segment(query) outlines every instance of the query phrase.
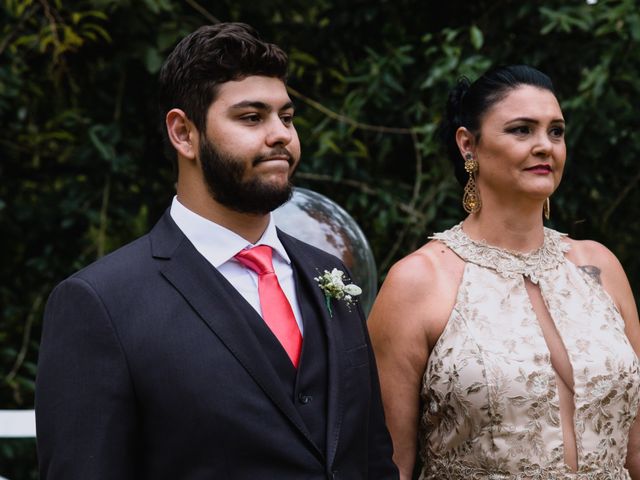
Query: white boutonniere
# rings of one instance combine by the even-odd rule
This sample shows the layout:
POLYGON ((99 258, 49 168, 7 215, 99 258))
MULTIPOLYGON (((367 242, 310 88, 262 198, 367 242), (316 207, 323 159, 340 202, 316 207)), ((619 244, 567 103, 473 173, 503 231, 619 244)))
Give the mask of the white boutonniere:
POLYGON ((330 315, 332 317, 331 299, 343 300, 349 307, 357 301, 356 297, 362 293, 362 289, 355 284, 350 283, 344 272, 335 268, 330 272, 326 270, 322 275, 314 278, 325 295, 326 305, 330 315))

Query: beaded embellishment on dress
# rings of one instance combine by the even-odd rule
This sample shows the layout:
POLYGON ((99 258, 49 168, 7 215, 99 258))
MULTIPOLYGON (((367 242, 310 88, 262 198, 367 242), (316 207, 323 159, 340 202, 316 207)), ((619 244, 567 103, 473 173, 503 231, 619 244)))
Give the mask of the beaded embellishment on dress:
POLYGON ((534 283, 538 284, 538 274, 542 271, 556 268, 561 263, 566 261, 564 254, 571 248, 563 239, 566 235, 545 227, 543 245, 537 250, 526 253, 514 252, 489 245, 483 242, 473 240, 464 232, 461 223, 442 233, 437 233, 429 238, 439 240, 450 248, 466 261, 495 270, 506 278, 516 278, 520 276, 526 276, 534 283))

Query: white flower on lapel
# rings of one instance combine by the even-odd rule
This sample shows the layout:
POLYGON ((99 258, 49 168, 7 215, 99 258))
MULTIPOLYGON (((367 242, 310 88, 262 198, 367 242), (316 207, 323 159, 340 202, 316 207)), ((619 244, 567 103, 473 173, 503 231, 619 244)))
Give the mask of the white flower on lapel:
POLYGON ((314 278, 323 292, 325 296, 326 303, 330 316, 332 316, 331 299, 344 300, 348 307, 349 307, 357 301, 356 297, 362 293, 362 289, 355 284, 349 282, 343 271, 335 268, 330 272, 327 270, 320 276, 314 278))

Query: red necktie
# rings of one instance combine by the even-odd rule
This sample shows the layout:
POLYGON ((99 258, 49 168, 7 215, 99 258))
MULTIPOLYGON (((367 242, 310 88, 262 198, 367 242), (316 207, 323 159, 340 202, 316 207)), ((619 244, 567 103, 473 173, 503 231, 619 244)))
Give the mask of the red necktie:
POLYGON ((272 264, 272 247, 261 245, 240 252, 234 257, 241 263, 258 274, 258 290, 263 318, 265 322, 282 345, 295 367, 297 367, 302 343, 302 337, 291 307, 279 283, 272 264))

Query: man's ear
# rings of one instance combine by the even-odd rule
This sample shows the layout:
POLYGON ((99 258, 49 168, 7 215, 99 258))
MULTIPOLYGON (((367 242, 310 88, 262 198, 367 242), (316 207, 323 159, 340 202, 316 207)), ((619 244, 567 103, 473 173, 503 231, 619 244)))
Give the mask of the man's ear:
POLYGON ((464 158, 466 153, 474 153, 475 147, 475 136, 465 127, 459 127, 456 132, 456 142, 463 158, 464 158))
POLYGON ((195 159, 197 150, 198 132, 194 124, 190 121, 185 112, 180 109, 175 108, 166 113, 165 122, 169 139, 176 150, 178 155, 191 160, 195 159))

